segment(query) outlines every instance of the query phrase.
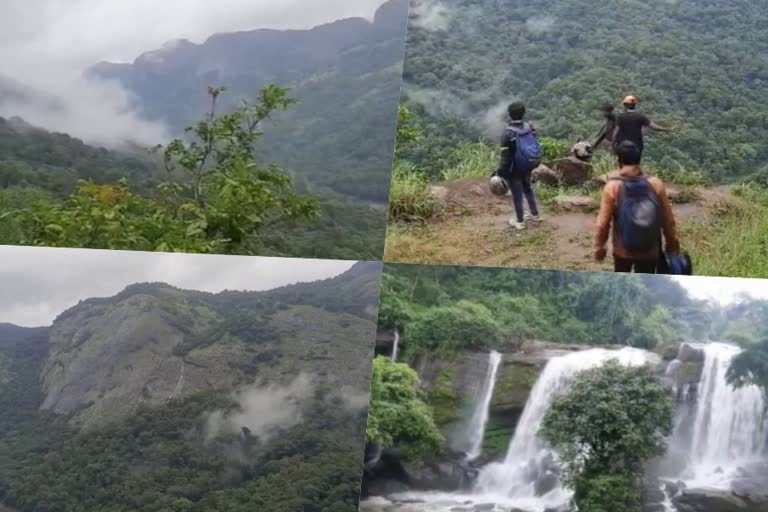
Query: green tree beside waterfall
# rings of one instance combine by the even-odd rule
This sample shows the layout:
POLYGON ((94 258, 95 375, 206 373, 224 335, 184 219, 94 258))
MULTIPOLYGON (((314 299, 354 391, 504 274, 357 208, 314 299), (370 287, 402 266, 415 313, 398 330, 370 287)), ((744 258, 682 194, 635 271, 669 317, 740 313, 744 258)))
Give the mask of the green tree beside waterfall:
POLYGON ((557 450, 563 470, 563 483, 574 491, 574 499, 579 509, 591 512, 612 512, 619 509, 625 512, 641 511, 641 481, 644 463, 666 450, 666 438, 672 431, 673 403, 667 391, 658 381, 652 371, 645 367, 624 367, 613 360, 602 367, 582 372, 574 380, 568 393, 554 401, 546 415, 539 434, 557 450))
POLYGON ((418 373, 407 365, 393 362, 387 357, 377 357, 373 364, 370 403, 368 415, 367 438, 368 442, 385 446, 396 446, 402 449, 407 459, 417 460, 426 454, 438 451, 444 439, 435 424, 432 411, 422 398, 418 385, 418 373))

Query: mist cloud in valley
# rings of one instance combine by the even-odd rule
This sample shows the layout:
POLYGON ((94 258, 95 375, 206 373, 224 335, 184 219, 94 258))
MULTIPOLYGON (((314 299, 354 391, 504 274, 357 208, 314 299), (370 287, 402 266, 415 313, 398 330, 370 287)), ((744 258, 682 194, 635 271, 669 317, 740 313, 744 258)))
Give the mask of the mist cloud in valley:
POLYGON ((537 17, 532 17, 526 20, 525 27, 530 32, 537 35, 551 31, 555 28, 556 20, 551 16, 535 16, 537 17))
POLYGON ((412 0, 410 12, 411 23, 416 26, 429 30, 443 30, 447 29, 451 18, 451 12, 447 6, 442 2, 438 0, 412 0))
POLYGON ((219 410, 209 413, 205 421, 205 437, 208 442, 223 434, 240 434, 245 427, 254 435, 264 441, 276 434, 282 429, 287 429, 302 422, 302 402, 311 396, 314 389, 311 377, 306 374, 300 374, 286 386, 256 384, 237 391, 233 397, 238 406, 235 410, 230 412, 219 410))
POLYGON ((170 135, 163 124, 144 121, 130 107, 130 95, 116 84, 84 79, 83 71, 101 61, 130 62, 143 53, 161 47, 166 41, 184 38, 199 44, 215 33, 265 28, 286 29, 305 29, 346 17, 371 17, 384 0, 327 0, 321 3, 310 0, 222 0, 215 2, 200 0, 142 0, 122 1, 82 0, 5 0, 0 21, 0 99, 4 86, 13 81, 25 91, 23 102, 13 94, 0 103, 0 117, 19 116, 34 125, 82 138, 91 143, 114 146, 127 142, 151 145, 167 140, 170 135))

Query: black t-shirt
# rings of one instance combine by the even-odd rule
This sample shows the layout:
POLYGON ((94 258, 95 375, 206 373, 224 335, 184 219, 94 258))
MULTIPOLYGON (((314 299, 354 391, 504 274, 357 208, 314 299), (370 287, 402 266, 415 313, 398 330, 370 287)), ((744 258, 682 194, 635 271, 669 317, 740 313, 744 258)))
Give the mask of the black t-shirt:
POLYGON ((638 112, 622 112, 617 117, 616 121, 618 129, 617 135, 613 143, 617 145, 625 141, 630 141, 634 143, 642 150, 644 146, 643 133, 643 128, 649 126, 651 122, 647 116, 638 112))

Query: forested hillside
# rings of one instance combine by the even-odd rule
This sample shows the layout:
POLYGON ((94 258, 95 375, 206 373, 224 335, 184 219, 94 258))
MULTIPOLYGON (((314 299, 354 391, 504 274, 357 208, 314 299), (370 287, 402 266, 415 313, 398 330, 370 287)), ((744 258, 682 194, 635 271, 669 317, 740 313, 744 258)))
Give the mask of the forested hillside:
POLYGON ((725 306, 696 299, 678 282, 664 276, 620 275, 605 273, 488 269, 482 268, 413 266, 387 264, 383 278, 379 327, 386 329, 400 327, 408 350, 484 350, 524 340, 536 340, 569 344, 627 345, 648 349, 683 341, 728 341, 750 346, 762 339, 766 333, 762 325, 768 317, 765 301, 746 298, 740 303, 725 306))
POLYGON ((167 122, 177 135, 207 111, 206 86, 227 87, 227 94, 222 97, 222 108, 236 106, 241 98, 252 99, 262 86, 272 82, 289 88, 291 96, 300 101, 294 108, 275 116, 275 123, 269 123, 260 153, 262 160, 279 162, 303 183, 326 192, 330 191, 368 202, 386 203, 402 68, 408 0, 389 0, 379 8, 372 23, 363 19, 345 19, 309 30, 263 30, 216 34, 200 45, 185 41, 173 41, 165 47, 142 54, 131 64, 100 63, 88 70, 88 76, 118 81, 136 96, 135 106, 146 119, 167 122))
MULTIPOLYGON (((646 2, 565 0, 520 1, 516 0, 427 0, 416 3, 408 35, 404 79, 406 99, 424 116, 437 146, 488 135, 495 144, 504 106, 512 100, 523 100, 542 134, 573 143, 596 134, 602 120, 596 107, 608 100, 618 107, 625 94, 636 94, 641 100, 641 109, 661 123, 675 126, 676 132, 653 137, 648 147, 648 159, 662 168, 676 169, 678 165, 703 171, 718 182, 753 176, 764 182, 768 152, 763 141, 768 137, 768 40, 761 35, 768 19, 768 5, 765 1, 651 0, 646 2)), ((434 159, 421 154, 418 163, 437 174, 434 159)))
MULTIPOLYGON (((211 91, 217 91, 216 113, 222 117, 241 107, 244 100, 267 109, 248 143, 253 150, 252 175, 235 193, 219 184, 203 187, 211 195, 204 221, 187 207, 167 209, 179 194, 169 192, 189 185, 195 178, 167 174, 160 155, 149 156, 145 148, 122 148, 118 151, 92 147, 66 134, 53 134, 27 126, 23 120, 12 119, 0 121, 0 243, 147 250, 169 250, 373 260, 381 257, 396 121, 396 108, 400 91, 407 0, 390 0, 381 6, 373 20, 345 19, 309 30, 263 30, 216 34, 200 45, 181 40, 147 52, 128 64, 98 63, 86 71, 88 79, 116 81, 132 94, 134 108, 145 120, 161 122, 187 142, 196 137, 184 129, 206 119, 211 107, 211 91), (101 225, 106 221, 112 224, 104 238, 70 233, 70 225, 101 225), (109 189, 79 188, 77 179, 115 186, 122 177, 128 181, 118 187, 125 193, 117 206, 109 189), (263 91, 275 84, 286 91, 285 101, 264 100, 263 91), (202 243, 187 244, 183 239, 205 230, 202 243), (228 225, 227 234, 214 237, 215 225, 228 225), (175 241, 158 240, 159 233, 173 233, 178 229, 180 236, 166 235, 175 241), (242 219, 230 210, 223 203, 238 205, 242 219), (118 237, 114 233, 128 233, 138 226, 139 233, 118 237), (226 239, 238 248, 216 246, 226 239), (172 220, 173 227, 158 220, 172 220), (250 212, 244 203, 252 201, 250 212)), ((5 103, 50 102, 53 109, 58 98, 43 98, 22 84, 0 78, 0 100, 5 103)), ((209 155, 201 161, 222 171, 225 166, 209 155)), ((218 142, 241 140, 223 135, 221 124, 218 142)), ((204 135, 195 142, 206 146, 204 135)))
POLYGON ((358 264, 336 278, 263 292, 227 292, 215 294, 178 289, 161 283, 136 283, 114 297, 87 299, 59 315, 50 328, 31 330, 0 324, 0 404, 8 414, 0 415, 0 504, 18 512, 187 511, 353 512, 357 510, 375 315, 380 264, 358 264), (357 289, 354 304, 346 292, 351 288, 357 289))
POLYGON ((147 154, 134 154, 111 151, 105 148, 96 148, 66 134, 52 133, 30 125, 18 118, 5 119, 0 117, 0 189, 27 186, 42 189, 58 197, 65 197, 73 191, 77 179, 92 180, 98 183, 111 183, 126 177, 140 189, 148 189, 153 180, 157 180, 160 169, 157 162, 151 160, 147 154))

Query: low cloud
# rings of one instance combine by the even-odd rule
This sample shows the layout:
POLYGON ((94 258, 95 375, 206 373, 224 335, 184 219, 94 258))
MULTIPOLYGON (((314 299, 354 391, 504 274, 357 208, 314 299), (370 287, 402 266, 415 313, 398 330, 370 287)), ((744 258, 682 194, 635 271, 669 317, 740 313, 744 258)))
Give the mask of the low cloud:
POLYGON ((78 77, 63 81, 58 81, 55 86, 41 92, 28 94, 21 100, 16 99, 0 102, 0 116, 8 117, 19 116, 32 125, 56 132, 66 133, 84 140, 89 143, 111 147, 118 147, 130 143, 148 147, 168 141, 171 137, 169 130, 164 124, 142 120, 136 112, 130 108, 130 94, 116 83, 86 79, 78 77))
POLYGON ((413 0, 411 4, 411 12, 410 10, 411 23, 415 26, 429 30, 444 30, 448 28, 452 14, 447 6, 438 0, 413 0))
POLYGON ((239 434, 245 427, 254 435, 264 440, 276 435, 279 431, 299 424, 302 420, 302 402, 311 395, 314 390, 312 380, 307 374, 301 374, 286 386, 270 385, 265 386, 257 384, 238 391, 233 398, 239 406, 233 411, 215 411, 206 416, 205 437, 208 442, 223 434, 239 434))
POLYGON ((551 31, 555 26, 556 22, 555 18, 548 16, 537 16, 527 19, 525 25, 526 29, 530 32, 537 35, 551 31))
POLYGON ((223 0, 216 2, 201 0, 134 0, 128 1, 80 0, 4 0, 0 27, 0 99, 5 76, 21 83, 24 90, 36 89, 58 100, 58 109, 38 97, 6 100, 0 104, 0 117, 20 116, 30 123, 52 131, 64 132, 90 143, 114 147, 130 141, 147 147, 169 139, 166 125, 145 121, 128 107, 130 98, 119 86, 83 79, 84 70, 101 61, 130 62, 143 53, 157 49, 167 41, 184 38, 200 44, 215 33, 271 28, 278 29, 306 29, 338 19, 359 16, 370 19, 384 0, 328 0, 321 2, 306 0, 223 0))

